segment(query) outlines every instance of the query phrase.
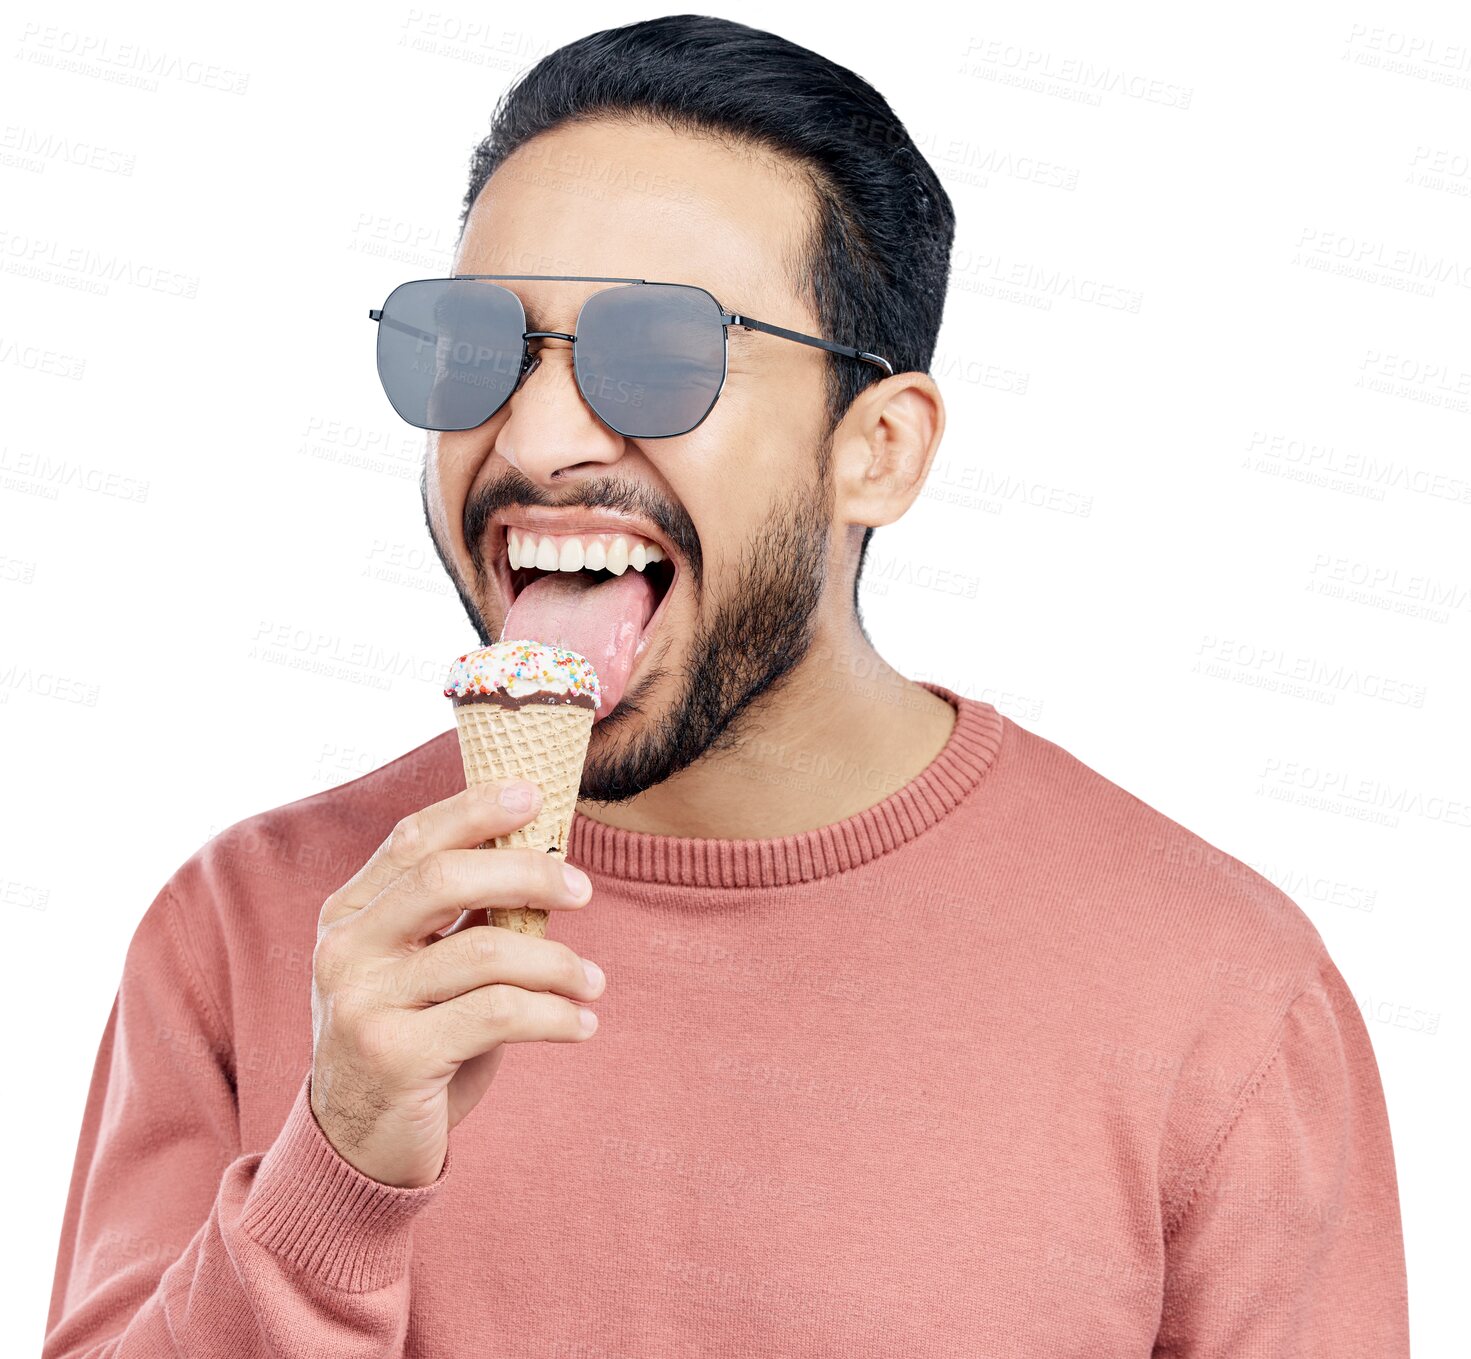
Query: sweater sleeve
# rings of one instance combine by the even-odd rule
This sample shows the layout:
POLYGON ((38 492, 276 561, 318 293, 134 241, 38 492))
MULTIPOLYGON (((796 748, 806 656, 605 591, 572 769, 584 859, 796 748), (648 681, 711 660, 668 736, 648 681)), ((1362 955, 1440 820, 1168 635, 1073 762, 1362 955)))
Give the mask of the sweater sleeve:
POLYGON ((250 1151, 239 1146, 231 1042, 209 993, 188 961, 173 914, 181 905, 166 886, 135 931, 91 1078, 60 1240, 42 1359, 232 1359, 286 1355, 332 1359, 401 1355, 408 1321, 411 1230, 416 1215, 436 1196, 448 1173, 449 1159, 433 1185, 410 1189, 388 1186, 363 1175, 338 1155, 317 1124, 309 1103, 310 1072, 304 1072, 285 1122, 269 1148, 250 1151))
POLYGON ((1355 1355, 1402 1359, 1409 1354, 1405 1264, 1390 1129, 1378 1070, 1365 1023, 1344 981, 1325 953, 1311 981, 1288 1008, 1273 1051, 1261 1062, 1182 1207, 1166 1224, 1166 1278, 1156 1355, 1173 1359, 1341 1359, 1355 1355))

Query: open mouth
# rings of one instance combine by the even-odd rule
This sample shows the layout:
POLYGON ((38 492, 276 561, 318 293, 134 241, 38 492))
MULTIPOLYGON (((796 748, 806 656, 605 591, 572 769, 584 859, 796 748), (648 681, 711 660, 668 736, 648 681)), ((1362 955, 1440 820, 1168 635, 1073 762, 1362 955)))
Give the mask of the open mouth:
MULTIPOLYGON (((511 605, 530 583, 545 576, 573 574, 585 577, 593 584, 616 579, 615 573, 605 568, 593 570, 585 567, 574 573, 569 573, 530 567, 511 568, 509 563, 507 526, 502 524, 493 528, 492 558, 496 577, 508 612, 511 605)), ((643 628, 634 652, 635 661, 642 657, 662 619, 663 612, 679 574, 678 563, 668 555, 660 560, 647 563, 640 572, 649 581, 654 595, 654 609, 643 628)), ((625 573, 641 569, 630 564, 625 569, 625 573)))

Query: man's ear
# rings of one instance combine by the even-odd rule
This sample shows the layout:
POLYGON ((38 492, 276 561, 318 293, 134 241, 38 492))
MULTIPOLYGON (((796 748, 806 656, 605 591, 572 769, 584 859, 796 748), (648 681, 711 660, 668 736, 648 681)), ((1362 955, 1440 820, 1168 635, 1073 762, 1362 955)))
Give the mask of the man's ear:
POLYGON ((833 435, 834 514, 838 523, 869 527, 885 525, 900 519, 919 494, 945 429, 945 408, 937 384, 924 372, 901 372, 865 388, 854 401, 833 435))

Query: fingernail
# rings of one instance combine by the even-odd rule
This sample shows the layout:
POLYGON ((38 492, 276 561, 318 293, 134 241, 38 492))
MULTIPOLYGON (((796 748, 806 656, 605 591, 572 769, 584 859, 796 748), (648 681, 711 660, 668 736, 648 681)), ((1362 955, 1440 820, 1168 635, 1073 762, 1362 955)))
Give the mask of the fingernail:
POLYGON ((596 1013, 590 1010, 584 1009, 580 1011, 579 1020, 581 1027, 585 1032, 590 1033, 597 1029, 598 1019, 596 1013))
POLYGON ((535 791, 530 783, 525 781, 517 781, 504 786, 499 795, 499 801, 504 808, 515 812, 524 812, 531 807, 535 791))
POLYGON ((595 963, 583 959, 583 966, 590 986, 595 989, 599 988, 603 983, 604 975, 601 969, 595 963))
POLYGON ((582 897, 590 891, 591 884, 586 874, 571 864, 564 862, 563 867, 564 878, 569 889, 575 897, 582 897))

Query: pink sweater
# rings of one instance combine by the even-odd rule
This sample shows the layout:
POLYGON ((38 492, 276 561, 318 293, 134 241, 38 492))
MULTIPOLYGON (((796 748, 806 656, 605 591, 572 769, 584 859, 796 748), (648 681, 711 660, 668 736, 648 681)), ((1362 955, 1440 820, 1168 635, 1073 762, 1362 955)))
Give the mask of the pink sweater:
POLYGON ((1360 1012, 1310 922, 1279 889, 990 706, 928 683, 960 711, 947 747, 911 784, 844 822, 777 840, 659 838, 576 819, 568 855, 594 878, 591 906, 552 917, 552 932, 608 972, 598 1033, 586 1043, 512 1046, 482 1104, 454 1131, 441 1178, 419 1190, 380 1185, 339 1158, 310 1113, 310 968, 319 908, 404 814, 464 787, 453 730, 361 779, 244 820, 211 839, 170 877, 136 929, 92 1079, 62 1231, 45 1357, 233 1356, 632 1359, 654 1356, 1246 1356, 1398 1359, 1408 1353, 1404 1261, 1389 1127, 1374 1056, 1360 1012))

